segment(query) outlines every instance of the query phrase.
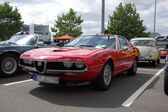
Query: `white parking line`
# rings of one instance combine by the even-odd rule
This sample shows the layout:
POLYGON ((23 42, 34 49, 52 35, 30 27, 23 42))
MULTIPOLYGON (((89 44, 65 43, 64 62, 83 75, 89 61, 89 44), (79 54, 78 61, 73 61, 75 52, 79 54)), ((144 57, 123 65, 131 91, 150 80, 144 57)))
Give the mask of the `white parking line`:
POLYGON ((122 106, 127 107, 129 107, 140 94, 153 82, 161 73, 164 69, 163 67, 162 69, 161 69, 151 78, 143 85, 133 94, 131 94, 133 95, 129 97, 122 105, 122 106))
POLYGON ((3 84, 4 86, 8 86, 18 84, 28 82, 32 81, 32 79, 28 79, 28 80, 19 81, 10 83, 3 84))

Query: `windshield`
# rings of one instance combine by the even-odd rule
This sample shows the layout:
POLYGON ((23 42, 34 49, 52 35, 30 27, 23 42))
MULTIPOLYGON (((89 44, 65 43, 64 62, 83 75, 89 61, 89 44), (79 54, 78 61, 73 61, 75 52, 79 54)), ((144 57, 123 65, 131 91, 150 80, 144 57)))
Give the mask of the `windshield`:
POLYGON ((109 37, 107 36, 81 36, 83 37, 79 37, 74 40, 70 42, 66 45, 64 46, 77 47, 92 47, 97 48, 110 47, 115 48, 116 45, 115 38, 110 36, 109 37))
POLYGON ((168 50, 168 45, 158 45, 160 51, 164 51, 168 50))
POLYGON ((132 40, 131 42, 133 46, 146 46, 155 47, 156 46, 156 42, 151 40, 132 40))
POLYGON ((11 43, 21 45, 35 45, 37 42, 38 37, 34 35, 15 35, 11 37, 11 39, 7 41, 7 43, 11 43))

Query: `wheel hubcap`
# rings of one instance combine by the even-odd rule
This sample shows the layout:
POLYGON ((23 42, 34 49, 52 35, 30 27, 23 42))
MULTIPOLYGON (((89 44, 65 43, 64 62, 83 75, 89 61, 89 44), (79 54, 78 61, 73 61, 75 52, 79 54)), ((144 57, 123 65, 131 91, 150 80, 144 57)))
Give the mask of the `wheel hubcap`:
POLYGON ((104 83, 108 86, 110 84, 111 80, 111 74, 112 76, 111 70, 111 66, 110 65, 106 65, 104 69, 104 83))
POLYGON ((1 66, 2 66, 2 70, 5 72, 3 73, 10 74, 14 73, 17 68, 17 63, 15 59, 11 57, 8 57, 4 59, 1 66))

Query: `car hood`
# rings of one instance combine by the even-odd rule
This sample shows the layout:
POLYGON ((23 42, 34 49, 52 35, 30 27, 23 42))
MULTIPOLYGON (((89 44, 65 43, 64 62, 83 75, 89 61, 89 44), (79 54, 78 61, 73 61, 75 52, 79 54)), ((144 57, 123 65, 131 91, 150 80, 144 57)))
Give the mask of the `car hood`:
POLYGON ((0 46, 3 46, 7 44, 6 41, 1 41, 0 44, 0 46))
POLYGON ((103 49, 99 48, 41 48, 37 49, 29 51, 26 52, 21 55, 21 58, 38 59, 56 59, 66 57, 68 57, 71 58, 69 57, 76 58, 74 57, 78 58, 76 57, 80 58, 78 57, 82 58, 94 55, 94 54, 102 51, 104 49, 102 48, 103 49))
POLYGON ((4 47, 13 46, 19 46, 16 44, 11 44, 6 41, 2 41, 1 43, 0 41, 0 47, 4 47))
POLYGON ((155 48, 154 47, 142 46, 136 46, 139 50, 140 52, 141 57, 142 56, 146 56, 150 55, 151 51, 152 53, 155 48))

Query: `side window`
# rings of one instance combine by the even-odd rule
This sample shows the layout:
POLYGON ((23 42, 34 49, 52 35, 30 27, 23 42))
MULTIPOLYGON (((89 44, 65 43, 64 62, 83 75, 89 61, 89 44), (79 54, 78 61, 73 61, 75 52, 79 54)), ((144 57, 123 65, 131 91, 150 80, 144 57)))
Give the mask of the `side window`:
POLYGON ((115 38, 111 38, 108 40, 108 44, 110 48, 116 49, 116 39, 115 38))
POLYGON ((39 37, 36 36, 34 37, 29 41, 29 45, 35 45, 37 41, 37 38, 39 37))
POLYGON ((125 46, 128 47, 127 41, 123 38, 121 37, 119 37, 120 49, 124 49, 125 46))

